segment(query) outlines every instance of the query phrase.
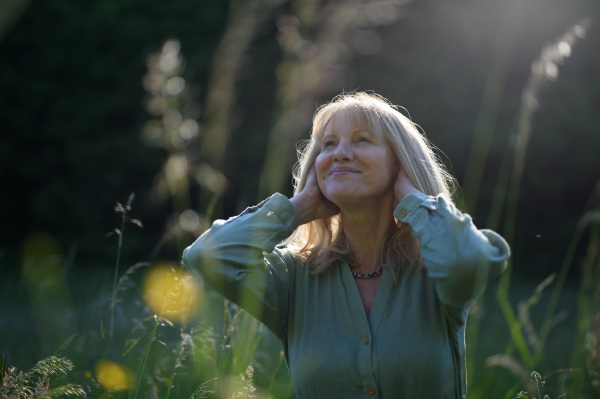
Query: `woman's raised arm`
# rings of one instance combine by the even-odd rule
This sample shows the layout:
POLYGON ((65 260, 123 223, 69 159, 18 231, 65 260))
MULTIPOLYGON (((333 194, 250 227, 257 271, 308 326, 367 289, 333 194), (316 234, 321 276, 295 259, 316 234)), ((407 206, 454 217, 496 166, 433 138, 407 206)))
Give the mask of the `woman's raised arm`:
POLYGON ((412 234, 419 239, 421 253, 429 276, 434 279, 437 292, 441 301, 456 308, 463 308, 468 305, 469 301, 478 297, 489 280, 495 277, 505 269, 510 253, 509 246, 501 236, 490 230, 476 228, 469 215, 461 213, 445 195, 434 197, 419 193, 406 194, 395 210, 395 218, 412 226, 412 234))
POLYGON ((276 194, 254 207, 248 208, 241 214, 226 221, 222 220, 215 221, 210 229, 200 236, 194 243, 183 251, 183 264, 193 271, 199 273, 207 284, 264 323, 279 337, 287 326, 288 294, 290 274, 288 268, 293 266, 294 262, 285 262, 283 253, 274 249, 276 245, 291 235, 298 225, 297 213, 289 200, 281 194, 276 194))

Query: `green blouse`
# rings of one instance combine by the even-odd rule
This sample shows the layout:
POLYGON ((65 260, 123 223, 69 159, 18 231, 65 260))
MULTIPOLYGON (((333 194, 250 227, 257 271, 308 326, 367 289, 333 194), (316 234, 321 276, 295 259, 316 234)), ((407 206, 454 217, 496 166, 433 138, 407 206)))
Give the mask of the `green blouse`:
POLYGON ((384 269, 369 318, 365 313, 357 287, 348 265, 341 260, 322 273, 315 275, 290 251, 278 244, 291 235, 299 224, 294 207, 284 195, 276 194, 260 204, 227 221, 219 220, 183 253, 183 263, 199 273, 209 285, 259 319, 281 340, 290 373, 294 397, 299 399, 338 398, 461 398, 466 396, 465 331, 469 302, 480 294, 487 282, 505 269, 510 250, 504 239, 492 231, 476 229, 468 215, 463 214, 444 196, 433 197, 422 194, 408 194, 395 209, 395 217, 411 226, 414 236, 418 237, 425 266, 404 271, 399 281, 395 282, 390 270, 384 269))

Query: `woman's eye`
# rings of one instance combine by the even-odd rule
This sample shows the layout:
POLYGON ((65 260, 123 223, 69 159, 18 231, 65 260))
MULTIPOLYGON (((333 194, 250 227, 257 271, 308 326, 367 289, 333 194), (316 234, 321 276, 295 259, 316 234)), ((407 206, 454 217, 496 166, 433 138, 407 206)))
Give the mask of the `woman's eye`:
POLYGON ((361 143, 369 143, 372 141, 365 137, 359 137, 359 139, 357 141, 361 143))
POLYGON ((326 141, 323 145, 324 148, 330 147, 334 145, 335 143, 332 141, 326 141))

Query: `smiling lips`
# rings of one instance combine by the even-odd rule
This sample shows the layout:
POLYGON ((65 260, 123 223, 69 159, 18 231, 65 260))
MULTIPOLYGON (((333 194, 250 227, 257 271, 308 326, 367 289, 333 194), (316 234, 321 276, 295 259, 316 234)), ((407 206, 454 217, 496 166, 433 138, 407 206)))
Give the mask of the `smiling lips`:
POLYGON ((358 173, 358 170, 352 168, 346 167, 338 167, 331 170, 330 175, 333 176, 348 174, 354 173, 358 173))

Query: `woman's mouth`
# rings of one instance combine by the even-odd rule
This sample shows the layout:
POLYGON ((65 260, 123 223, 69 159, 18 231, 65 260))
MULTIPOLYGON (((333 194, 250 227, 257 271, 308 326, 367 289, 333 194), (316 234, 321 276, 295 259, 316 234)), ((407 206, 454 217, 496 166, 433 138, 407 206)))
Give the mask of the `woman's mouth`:
POLYGON ((352 168, 346 167, 338 167, 333 169, 332 169, 330 173, 331 176, 339 176, 343 175, 350 174, 358 173, 358 170, 352 168))

